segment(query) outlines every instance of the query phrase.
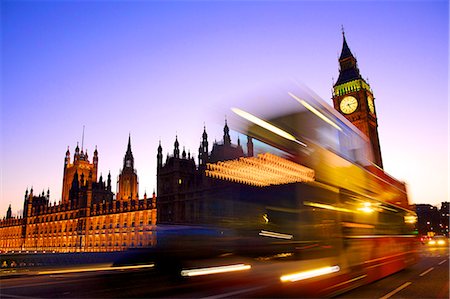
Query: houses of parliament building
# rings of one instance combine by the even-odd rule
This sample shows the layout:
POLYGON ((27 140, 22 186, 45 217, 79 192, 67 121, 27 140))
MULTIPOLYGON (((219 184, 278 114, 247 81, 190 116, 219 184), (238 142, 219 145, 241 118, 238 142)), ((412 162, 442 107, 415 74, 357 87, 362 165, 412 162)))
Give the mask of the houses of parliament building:
MULTIPOLYGON (((153 246, 156 240, 154 230, 155 224, 192 224, 207 223, 210 217, 220 217, 224 207, 218 205, 221 196, 227 195, 215 193, 217 185, 230 183, 207 176, 208 163, 248 157, 253 157, 253 140, 249 136, 244 147, 239 140, 233 144, 226 121, 222 141, 213 144, 210 151, 206 127, 201 136, 196 164, 194 157, 181 150, 176 137, 172 154, 163 159, 161 143, 157 149, 157 190, 150 196, 138 197, 138 178, 134 163, 130 137, 118 180, 116 194, 112 190, 110 173, 106 178, 98 175, 99 152, 95 149, 91 161, 87 152, 77 146, 72 156, 68 148, 65 154, 61 202, 50 204, 50 191, 36 194, 33 189, 25 191, 22 217, 12 217, 10 206, 4 219, 0 221, 0 251, 92 252, 119 251, 132 247, 153 246)), ((343 45, 339 60, 340 66, 339 77, 333 88, 333 106, 369 138, 374 155, 374 163, 382 170, 382 162, 377 127, 377 118, 372 91, 369 85, 361 76, 356 61, 343 35, 343 45)))
MULTIPOLYGON (((198 156, 199 162, 198 168, 193 156, 187 155, 185 150, 181 151, 176 137, 173 152, 163 164, 161 144, 157 150, 158 190, 160 203, 157 204, 155 191, 149 198, 146 193, 141 199, 138 193, 138 177, 135 169, 130 136, 123 162, 123 168, 118 178, 116 195, 112 191, 110 174, 104 179, 97 171, 99 157, 97 149, 93 152, 92 163, 87 153, 76 146, 72 161, 69 149, 65 152, 61 203, 50 204, 50 191, 35 194, 33 188, 25 191, 23 211, 23 217, 12 217, 11 206, 9 208, 4 219, 0 221, 0 250, 7 252, 12 251, 89 252, 118 251, 135 247, 151 246, 155 243, 154 228, 157 222, 157 211, 159 211, 159 223, 180 223, 188 218, 173 215, 183 215, 177 209, 180 205, 174 206, 174 194, 178 199, 197 194, 206 186, 211 186, 204 174, 206 163, 237 158, 245 156, 239 140, 237 145, 232 144, 227 124, 225 124, 223 142, 214 144, 211 153, 208 152, 208 141, 205 127, 198 156)), ((194 215, 191 222, 198 220, 203 211, 187 209, 185 213, 194 215)), ((249 138, 248 145, 251 154, 252 142, 249 138)))

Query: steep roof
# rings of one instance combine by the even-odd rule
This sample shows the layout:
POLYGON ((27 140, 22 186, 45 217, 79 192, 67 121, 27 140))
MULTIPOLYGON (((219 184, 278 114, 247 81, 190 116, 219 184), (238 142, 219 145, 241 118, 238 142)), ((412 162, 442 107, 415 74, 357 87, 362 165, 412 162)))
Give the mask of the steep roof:
POLYGON ((340 67, 339 76, 335 86, 358 79, 362 79, 357 64, 357 60, 353 55, 347 43, 344 32, 343 33, 343 44, 341 54, 339 59, 340 67))

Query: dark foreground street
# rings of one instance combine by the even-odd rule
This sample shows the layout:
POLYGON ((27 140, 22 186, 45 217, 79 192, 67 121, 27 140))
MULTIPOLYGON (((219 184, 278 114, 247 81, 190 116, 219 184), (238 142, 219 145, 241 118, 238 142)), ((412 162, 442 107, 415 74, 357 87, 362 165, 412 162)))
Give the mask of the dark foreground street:
MULTIPOLYGON (((162 275, 157 275, 151 264, 136 268, 125 267, 112 270, 106 265, 91 266, 87 268, 71 268, 52 270, 54 272, 39 271, 24 273, 15 276, 9 275, 3 275, 1 282, 1 298, 132 298, 155 297, 211 298, 242 297, 275 297, 286 296, 295 297, 295 289, 284 289, 285 293, 280 293, 272 286, 248 280, 248 275, 239 273, 227 274, 232 276, 227 277, 227 284, 221 283, 221 280, 200 278, 183 280, 170 279, 162 275)), ((423 247, 420 262, 410 268, 368 285, 363 286, 338 296, 338 298, 449 298, 449 257, 448 248, 431 248, 423 247)))

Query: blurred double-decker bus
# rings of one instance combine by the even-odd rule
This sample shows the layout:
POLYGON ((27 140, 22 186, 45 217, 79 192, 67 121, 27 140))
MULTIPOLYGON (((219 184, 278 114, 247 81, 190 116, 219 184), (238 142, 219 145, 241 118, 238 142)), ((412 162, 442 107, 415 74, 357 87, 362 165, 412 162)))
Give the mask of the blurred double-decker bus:
MULTIPOLYGON (((203 219, 194 225, 158 227, 155 260, 162 270, 174 270, 187 279, 205 275, 209 277, 240 272, 240 280, 266 287, 267 291, 248 287, 249 293, 257 289, 255 296, 271 294, 282 296, 284 291, 295 296, 331 296, 379 279, 408 267, 416 262, 418 241, 415 226, 417 216, 409 207, 405 184, 396 180, 374 165, 369 140, 348 121, 305 87, 292 90, 281 88, 276 92, 254 97, 258 105, 236 105, 229 120, 235 130, 253 139, 253 152, 244 157, 207 164, 204 175, 212 180, 211 188, 202 192, 205 202, 203 219), (276 107, 268 109, 266 103, 276 103, 276 107)), ((239 293, 239 297, 252 294, 239 293)))
POLYGON ((254 157, 247 157, 208 165, 207 175, 216 178, 247 186, 240 188, 233 202, 230 214, 222 217, 221 222, 241 233, 243 243, 238 249, 255 256, 299 262, 298 266, 280 267, 278 274, 281 281, 287 284, 297 282, 303 286, 302 290, 311 295, 328 295, 376 280, 405 268, 417 260, 417 232, 415 228, 417 217, 414 211, 410 210, 405 184, 390 176, 374 164, 368 138, 336 111, 305 88, 291 90, 282 89, 269 95, 269 100, 282 106, 286 102, 288 107, 271 109, 260 107, 232 107, 237 129, 254 140, 254 157))

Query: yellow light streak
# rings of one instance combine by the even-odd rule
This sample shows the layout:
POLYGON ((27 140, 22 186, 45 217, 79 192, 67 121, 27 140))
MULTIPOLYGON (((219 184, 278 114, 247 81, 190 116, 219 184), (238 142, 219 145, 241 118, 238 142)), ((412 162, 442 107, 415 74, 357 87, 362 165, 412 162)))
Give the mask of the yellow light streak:
POLYGON ((366 213, 371 213, 375 211, 372 207, 372 204, 369 202, 364 202, 363 205, 363 207, 358 208, 358 210, 363 212, 366 213))
POLYGON ((238 115, 248 120, 253 123, 258 125, 282 137, 295 142, 305 147, 308 147, 305 143, 298 141, 294 136, 275 126, 249 113, 238 108, 232 108, 231 110, 238 115))
POLYGON ((230 272, 247 270, 251 269, 251 265, 240 264, 237 264, 233 265, 222 266, 203 268, 184 270, 181 271, 181 275, 184 276, 190 276, 188 277, 197 276, 214 274, 230 272))
POLYGON ((324 204, 312 202, 305 201, 304 204, 304 205, 314 207, 326 209, 331 210, 339 211, 343 212, 347 212, 351 213, 354 212, 354 211, 347 209, 333 206, 333 205, 324 204))
POLYGON ((417 216, 411 215, 406 215, 408 216, 404 216, 404 220, 406 224, 407 223, 413 224, 417 222, 417 216))
POLYGON ((330 266, 311 270, 305 271, 300 272, 282 276, 281 275, 280 280, 283 282, 293 282, 297 281, 311 278, 336 272, 340 271, 340 267, 336 265, 337 266, 330 266))
POLYGON ((265 154, 260 154, 256 157, 248 157, 225 161, 220 161, 216 163, 207 163, 206 175, 210 177, 251 185, 262 187, 262 186, 277 185, 299 182, 313 182, 315 177, 315 172, 311 169, 299 164, 266 152, 265 154))
POLYGON ((74 273, 83 272, 104 271, 126 270, 133 269, 137 269, 150 268, 154 267, 154 264, 145 264, 147 265, 142 265, 122 266, 114 267, 110 266, 106 267, 82 268, 72 269, 59 270, 49 271, 42 271, 37 273, 38 275, 57 274, 74 273))
POLYGON ((261 236, 271 237, 275 238, 284 239, 292 239, 293 237, 293 235, 280 233, 268 231, 263 230, 258 234, 261 236))
POLYGON ((303 100, 299 98, 293 94, 289 92, 288 93, 288 94, 300 103, 306 108, 320 118, 335 128, 340 131, 342 131, 342 129, 335 123, 327 117, 322 113, 310 105, 310 104, 303 100))

